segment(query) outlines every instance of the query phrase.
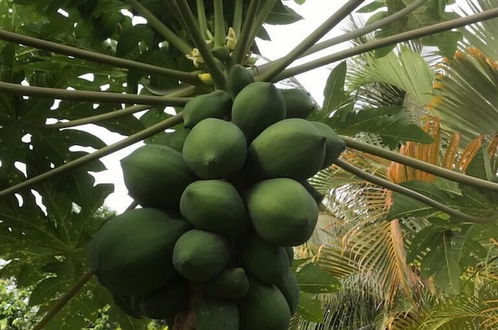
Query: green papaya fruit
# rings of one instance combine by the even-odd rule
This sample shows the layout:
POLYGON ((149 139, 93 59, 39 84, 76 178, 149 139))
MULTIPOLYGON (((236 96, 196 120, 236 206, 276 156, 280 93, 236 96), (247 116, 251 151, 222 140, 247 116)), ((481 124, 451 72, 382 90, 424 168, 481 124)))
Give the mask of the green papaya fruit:
POLYGON ((312 197, 300 183, 291 179, 285 178, 276 178, 262 181, 253 186, 247 193, 246 202, 247 208, 254 228, 258 236, 260 237, 267 243, 274 246, 296 246, 305 243, 311 236, 315 227, 318 217, 318 207, 312 197))
POLYGON ((329 167, 340 155, 346 148, 346 144, 332 128, 326 124, 321 122, 314 121, 310 121, 321 133, 326 139, 325 157, 322 165, 321 169, 329 167))
POLYGON ((239 330, 239 312, 236 304, 232 302, 208 297, 204 297, 200 300, 196 310, 196 323, 197 325, 196 330, 212 330, 216 329, 231 330, 239 330))
POLYGON ((184 220, 176 219, 161 210, 149 208, 141 208, 128 211, 109 220, 97 233, 91 242, 89 247, 91 267, 95 272, 100 283, 117 295, 138 295, 151 291, 164 285, 176 275, 171 260, 175 243, 180 236, 191 228, 190 224, 184 220))
POLYGON ((187 187, 182 195, 180 202, 180 209, 182 216, 188 220, 195 228, 203 230, 222 234, 233 237, 238 236, 246 232, 250 224, 243 201, 236 189, 228 182, 220 180, 202 180, 192 183, 187 187))
POLYGON ((228 89, 234 99, 242 89, 248 85, 255 82, 254 77, 249 70, 240 64, 235 64, 237 65, 232 66, 228 74, 228 89))
POLYGON ((294 315, 298 307, 300 291, 296 276, 294 272, 289 271, 283 281, 275 284, 285 297, 288 304, 291 315, 294 315))
POLYGON ((264 179, 269 178, 286 177, 298 180, 304 180, 314 175, 322 166, 325 153, 326 143, 326 139, 318 130, 315 126, 306 120, 297 118, 293 118, 283 120, 272 125, 265 129, 249 146, 246 166, 249 170, 252 177, 260 178, 264 179))
POLYGON ((225 269, 229 262, 231 257, 231 252, 230 247, 225 238, 217 234, 199 230, 190 230, 181 236, 177 241, 174 247, 173 254, 173 265, 178 272, 186 278, 192 281, 205 281, 214 277, 225 269))
POLYGON ((149 139, 150 142, 144 142, 147 143, 154 144, 163 145, 167 146, 181 153, 182 151, 184 142, 190 131, 190 129, 183 128, 183 125, 178 125, 174 127, 174 132, 165 132, 158 134, 154 136, 149 139))
POLYGON ((230 94, 222 90, 216 90, 207 94, 197 96, 188 101, 183 110, 183 119, 185 128, 192 128, 201 121, 207 118, 223 118, 230 113, 232 102, 230 94))
POLYGON ((247 154, 247 149, 246 140, 241 130, 232 123, 218 119, 213 118, 209 118, 201 121, 192 129, 185 142, 183 150, 183 157, 185 162, 196 175, 203 179, 215 179, 228 177, 241 169, 245 162, 247 154))
POLYGON ((286 252, 288 257, 289 263, 289 265, 292 265, 294 258, 294 251, 292 247, 286 246, 285 249, 286 252))
POLYGON ((141 297, 139 296, 133 296, 119 295, 113 294, 113 301, 116 306, 127 315, 133 318, 138 319, 142 319, 143 315, 140 309, 141 297))
POLYGON ((180 281, 174 281, 167 283, 167 285, 152 291, 142 297, 140 307, 141 311, 144 316, 151 319, 164 319, 173 318, 176 314, 187 310, 189 302, 189 290, 186 284, 180 281))
POLYGON ((212 49, 211 52, 215 58, 222 62, 226 63, 230 61, 230 50, 223 46, 217 46, 212 49))
POLYGON ((188 167, 183 159, 182 154, 172 148, 162 145, 148 144, 137 149, 121 161, 124 179, 125 184, 131 196, 143 207, 153 207, 169 209, 177 209, 181 195, 186 187, 191 183, 196 180, 196 176, 188 167))
POLYGON ((286 114, 286 118, 302 118, 304 119, 308 117, 314 109, 315 107, 312 100, 308 94, 304 91, 300 89, 296 88, 290 89, 281 89, 282 94, 285 102, 287 111, 286 114))
POLYGON ((317 204, 319 206, 324 198, 324 195, 319 192, 307 181, 300 181, 300 182, 303 186, 313 198, 317 204))
POLYGON ((238 299, 244 296, 247 292, 249 288, 249 281, 245 272, 244 268, 231 268, 224 271, 219 275, 205 285, 206 294, 211 297, 229 299, 238 299))
POLYGON ((253 277, 260 281, 270 285, 283 281, 284 277, 286 277, 289 270, 288 256, 284 247, 271 246, 266 243, 256 235, 247 236, 241 245, 239 257, 241 266, 253 277))
POLYGON ((250 287, 248 292, 241 301, 239 305, 240 319, 240 330, 287 330, 288 328, 291 316, 288 304, 284 296, 275 285, 269 286, 254 279, 250 279, 250 287))
POLYGON ((270 83, 264 82, 254 82, 243 88, 234 99, 232 107, 232 122, 238 126, 244 133, 248 142, 252 141, 257 136, 267 127, 285 118, 286 112, 285 103, 280 90, 270 83))

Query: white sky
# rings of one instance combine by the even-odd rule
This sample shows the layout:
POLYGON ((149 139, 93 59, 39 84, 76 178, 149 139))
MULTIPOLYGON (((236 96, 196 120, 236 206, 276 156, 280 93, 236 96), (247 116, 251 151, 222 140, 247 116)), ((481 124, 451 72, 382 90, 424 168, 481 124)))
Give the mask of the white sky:
MULTIPOLYGON (((348 0, 306 0, 304 5, 298 5, 291 1, 286 1, 285 4, 297 11, 304 19, 291 25, 266 27, 272 39, 272 42, 258 42, 261 52, 270 59, 278 58, 284 55, 294 47, 312 31, 324 21, 336 10, 345 4, 348 0)), ((119 161, 141 144, 136 144, 101 159, 109 170, 95 174, 98 183, 113 183, 116 191, 108 197, 105 204, 112 209, 120 213, 132 202, 122 181, 122 174, 119 161)), ((327 78, 335 63, 298 76, 297 77, 301 83, 313 96, 319 104, 323 101, 322 93, 327 78)), ((108 144, 113 143, 123 138, 121 135, 109 132, 94 125, 86 125, 79 128, 90 130, 101 138, 108 144)), ((342 30, 340 25, 324 38, 328 38, 340 34, 342 30)), ((343 44, 328 49, 324 52, 331 53, 344 48, 343 44)), ((316 55, 324 54, 321 52, 316 55)))

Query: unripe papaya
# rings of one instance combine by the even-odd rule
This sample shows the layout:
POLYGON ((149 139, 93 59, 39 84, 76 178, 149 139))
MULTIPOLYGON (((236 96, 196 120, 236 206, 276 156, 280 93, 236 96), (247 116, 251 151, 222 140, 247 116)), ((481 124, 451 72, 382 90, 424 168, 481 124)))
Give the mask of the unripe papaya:
POLYGON ((286 112, 285 103, 280 90, 270 83, 264 82, 255 82, 248 85, 241 90, 235 98, 232 107, 232 121, 244 132, 246 139, 250 142, 266 128, 271 125, 285 118, 286 112))
POLYGON ((203 179, 215 179, 228 177, 241 169, 245 162, 247 154, 247 147, 245 138, 241 130, 233 124, 219 119, 209 118, 202 121, 195 126, 190 133, 185 142, 183 150, 183 157, 186 163, 196 175, 203 179))
POLYGON ((222 62, 226 62, 230 61, 230 50, 223 46, 217 46, 219 47, 214 47, 211 51, 211 52, 215 58, 222 62))
POLYGON ((223 300, 206 297, 203 297, 200 301, 196 309, 196 316, 197 330, 212 330, 216 329, 231 330, 239 330, 239 312, 236 304, 232 302, 223 300))
POLYGON ((91 265, 100 283, 117 295, 138 295, 151 291, 164 285, 174 277, 176 273, 171 262, 174 245, 178 238, 190 228, 190 224, 186 221, 173 218, 161 210, 148 208, 142 208, 128 211, 109 220, 97 233, 90 244, 90 259, 91 265))
POLYGON ((127 315, 133 318, 138 319, 142 319, 143 315, 140 309, 141 297, 139 296, 114 295, 113 295, 113 301, 116 306, 127 315))
POLYGON ((240 64, 235 64, 237 65, 232 66, 229 72, 228 77, 228 89, 234 99, 242 89, 248 85, 255 82, 254 76, 252 75, 250 71, 240 64))
POLYGON ((283 281, 275 284, 282 293, 286 299, 289 306, 290 312, 292 316, 296 312, 299 301, 300 291, 296 276, 293 271, 289 271, 283 281))
POLYGON ((183 112, 184 126, 187 128, 191 128, 201 121, 207 118, 223 118, 230 113, 232 102, 231 95, 222 90, 216 90, 210 93, 198 96, 188 101, 184 108, 183 112))
POLYGON ((185 283, 178 281, 173 281, 164 286, 146 294, 141 300, 140 308, 144 316, 151 319, 164 319, 173 318, 178 313, 187 309, 189 301, 189 290, 185 283))
POLYGON ((172 148, 162 145, 148 144, 137 149, 121 161, 125 185, 128 189, 130 195, 143 207, 154 207, 170 209, 177 209, 181 195, 186 187, 192 182, 196 180, 194 173, 188 168, 183 159, 182 154, 172 148))
POLYGON ((312 100, 308 94, 304 91, 300 89, 296 88, 290 89, 281 89, 282 94, 285 102, 287 111, 286 114, 286 118, 307 118, 311 113, 315 107, 312 100))
POLYGON ((311 236, 315 227, 318 217, 318 207, 313 199, 303 186, 296 181, 286 178, 277 178, 259 182, 250 189, 247 195, 246 205, 254 228, 257 234, 267 243, 274 246, 296 246, 305 243, 311 236))
POLYGON ((323 163, 321 169, 326 168, 333 164, 333 163, 340 155, 346 148, 346 144, 332 128, 326 124, 321 122, 314 121, 310 121, 322 134, 326 139, 326 144, 325 155, 323 163))
POLYGON ((284 247, 271 246, 266 243, 256 235, 249 235, 242 244, 240 252, 240 263, 249 274, 255 278, 269 285, 282 281, 286 277, 289 270, 289 266, 288 257, 284 247))
POLYGON ((242 234, 248 229, 250 224, 243 201, 236 189, 230 183, 220 180, 200 180, 189 185, 185 190, 181 198, 180 205, 180 209, 182 216, 186 218, 195 228, 207 231, 223 234, 227 236, 238 236, 242 234))
POLYGON ((315 126, 306 120, 297 118, 283 120, 268 127, 250 144, 248 151, 247 167, 253 177, 262 178, 269 178, 286 177, 298 180, 304 180, 312 176, 321 168, 325 154, 326 143, 326 139, 318 130, 315 126))
POLYGON ((229 299, 237 299, 243 297, 247 292, 249 288, 249 281, 244 269, 242 268, 232 268, 224 271, 222 273, 206 284, 206 294, 211 297, 229 299))
POLYGON ((230 247, 227 241, 221 235, 199 230, 190 230, 181 236, 177 241, 174 247, 173 256, 173 265, 178 272, 186 278, 192 281, 205 281, 210 279, 220 273, 228 265, 231 256, 230 247))
POLYGON ((248 292, 244 297, 239 305, 240 317, 240 330, 287 330, 288 328, 291 316, 288 304, 284 296, 277 287, 273 285, 269 286, 251 278, 250 283, 250 288, 248 292))
POLYGON ((289 265, 292 265, 294 258, 294 251, 292 247, 286 246, 285 249, 288 257, 289 263, 289 265))

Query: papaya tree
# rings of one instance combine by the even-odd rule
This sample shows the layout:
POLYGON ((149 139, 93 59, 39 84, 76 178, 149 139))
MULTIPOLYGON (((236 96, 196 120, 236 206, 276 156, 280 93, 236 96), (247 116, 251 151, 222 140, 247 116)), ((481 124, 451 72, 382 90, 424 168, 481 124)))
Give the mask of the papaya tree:
MULTIPOLYGON (((380 79, 375 64, 382 60, 395 62, 401 70, 417 59, 413 52, 396 48, 401 42, 436 47, 442 55, 452 58, 462 35, 454 29, 498 17, 496 5, 462 17, 446 9, 447 0, 377 1, 349 0, 285 56, 258 66, 259 51, 256 38, 268 38, 267 24, 291 24, 301 17, 281 1, 96 0, 83 2, 67 0, 1 0, 0 5, 0 141, 0 206, 1 258, 7 261, 0 271, 1 278, 14 278, 18 287, 30 289, 29 304, 38 308, 37 329, 82 329, 93 325, 104 309, 107 320, 123 329, 146 329, 151 319, 161 319, 174 329, 285 329, 303 320, 320 323, 325 316, 321 313, 320 294, 332 293, 344 284, 326 261, 333 251, 321 249, 315 257, 294 260, 292 247, 306 243, 313 233, 321 206, 342 196, 320 177, 329 176, 362 186, 374 184, 390 194, 390 211, 371 218, 394 232, 400 220, 423 216, 428 229, 414 228, 410 237, 414 242, 410 261, 454 292, 459 289, 460 262, 480 268, 481 249, 475 245, 459 245, 476 255, 477 260, 449 260, 446 268, 438 269, 437 260, 444 258, 462 229, 476 236, 489 223, 496 223, 496 145, 483 140, 465 167, 442 166, 435 158, 421 158, 406 149, 431 145, 440 137, 411 120, 406 101, 408 95, 423 106, 427 95, 398 81, 380 79), (142 141, 146 144, 121 161, 125 183, 134 201, 122 215, 102 216, 104 200, 114 189, 110 184, 96 183, 93 174, 105 170, 101 158, 142 141), (279 88, 277 84, 299 74, 341 61, 327 81, 323 106, 315 105, 303 90, 279 88), (353 12, 376 12, 365 26, 326 41, 321 39, 353 12), (345 86, 348 59, 363 58, 370 79, 358 79, 354 87, 345 86), (123 139, 108 145, 81 125, 92 124, 122 135, 123 139), (402 177, 377 170, 391 161, 424 174, 402 177), (356 46, 309 61, 306 56, 355 38, 356 46), (380 89, 361 100, 366 85, 380 89), (364 37, 369 31, 376 34, 370 41, 364 37), (431 175, 439 180, 417 180, 431 175), (139 16, 146 24, 133 24, 139 16)), ((480 64, 482 77, 496 83, 496 63, 472 53, 458 56, 436 77, 422 76, 430 85, 437 77, 450 94, 458 87, 446 82, 465 81, 465 61, 480 64)), ((447 110, 457 103, 430 103, 445 110, 453 125, 463 117, 467 134, 494 134, 492 123, 485 133, 467 117, 452 114, 447 110)), ((359 193, 351 199, 356 216, 370 216, 368 194, 359 193)), ((487 111, 488 123, 496 119, 496 112, 487 111)))

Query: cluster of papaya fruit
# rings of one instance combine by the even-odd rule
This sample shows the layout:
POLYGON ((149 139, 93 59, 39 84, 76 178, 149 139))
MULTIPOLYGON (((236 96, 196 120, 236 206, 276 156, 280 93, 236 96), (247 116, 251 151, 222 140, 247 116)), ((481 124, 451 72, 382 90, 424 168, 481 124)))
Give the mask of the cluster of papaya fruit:
POLYGON ((318 219, 318 206, 305 180, 331 164, 345 148, 343 141, 326 124, 305 120, 315 107, 308 95, 299 89, 279 89, 270 83, 256 82, 245 68, 234 65, 229 74, 229 92, 219 90, 193 98, 184 108, 184 126, 189 129, 181 151, 162 145, 148 144, 134 151, 122 161, 124 180, 130 194, 143 208, 127 211, 107 222, 96 235, 90 245, 91 264, 100 282, 113 293, 116 304, 131 316, 166 320, 171 323, 188 310, 195 310, 196 329, 286 330, 298 303, 299 289, 294 273, 290 269, 293 258, 293 247, 304 243, 310 238, 318 219))

